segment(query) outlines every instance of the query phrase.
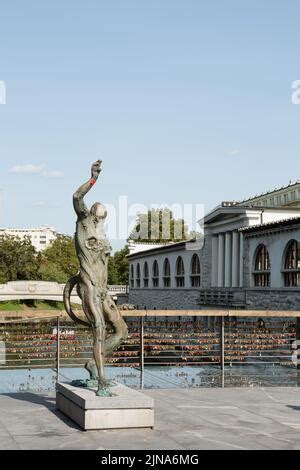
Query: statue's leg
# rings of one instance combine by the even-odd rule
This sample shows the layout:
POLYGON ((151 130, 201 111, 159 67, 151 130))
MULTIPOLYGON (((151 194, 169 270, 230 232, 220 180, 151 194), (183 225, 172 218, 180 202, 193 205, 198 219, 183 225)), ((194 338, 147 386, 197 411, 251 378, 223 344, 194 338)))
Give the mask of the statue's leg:
POLYGON ((98 373, 96 374, 94 365, 92 361, 88 363, 86 368, 90 373, 91 378, 97 378, 98 382, 98 389, 96 394, 100 396, 111 396, 114 394, 108 389, 109 384, 105 381, 105 346, 106 324, 103 312, 103 305, 101 301, 101 297, 99 294, 97 289, 91 284, 82 284, 81 287, 82 303, 85 314, 91 323, 93 336, 93 354, 97 371, 98 373))
POLYGON ((93 353, 98 372, 99 386, 105 383, 105 374, 104 363, 105 359, 104 355, 105 333, 105 328, 103 328, 103 324, 96 324, 93 328, 93 334, 94 338, 93 347, 93 353))
POLYGON ((106 339, 105 346, 105 355, 112 353, 121 343, 127 339, 128 335, 128 330, 127 326, 116 305, 111 297, 108 293, 103 303, 103 312, 106 323, 107 322, 111 325, 113 329, 113 333, 106 339))
POLYGON ((94 340, 94 347, 93 349, 94 357, 98 371, 98 389, 96 395, 102 397, 112 396, 115 394, 109 389, 110 384, 106 381, 105 376, 105 325, 100 324, 93 328, 94 340))
POLYGON ((85 368, 88 372, 90 376, 90 380, 98 380, 99 376, 98 375, 98 370, 94 359, 89 359, 85 364, 85 368))
MULTIPOLYGON (((91 325, 93 324, 94 320, 94 316, 90 314, 90 309, 87 300, 89 298, 87 286, 83 283, 79 282, 76 287, 77 287, 77 293, 81 300, 82 300, 82 304, 83 310, 91 325)), ((91 381, 98 381, 98 370, 94 359, 90 359, 85 363, 84 367, 88 372, 90 376, 89 379, 91 381)))

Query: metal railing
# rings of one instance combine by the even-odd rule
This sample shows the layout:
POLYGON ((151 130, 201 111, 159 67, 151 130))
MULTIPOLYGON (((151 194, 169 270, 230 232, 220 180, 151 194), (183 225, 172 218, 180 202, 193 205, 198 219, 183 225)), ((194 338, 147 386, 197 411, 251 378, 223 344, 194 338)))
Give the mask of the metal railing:
MULTIPOLYGON (((222 378, 221 382, 224 387, 226 366, 240 365, 275 364, 297 368, 298 364, 297 358, 299 339, 299 312, 280 312, 259 312, 235 311, 180 311, 124 311, 129 329, 129 336, 126 342, 106 360, 108 365, 118 367, 126 366, 140 369, 140 387, 144 388, 144 375, 146 366, 216 366, 220 368, 222 378)), ((75 324, 61 315, 56 318, 42 318, 7 321, 0 321, 0 340, 5 347, 5 361, 0 365, 0 369, 45 368, 52 368, 56 370, 58 380, 61 367, 82 367, 87 360, 92 357, 92 336, 89 330, 75 324)))
POLYGON ((128 294, 129 290, 129 286, 127 285, 109 285, 108 288, 110 294, 118 293, 121 294, 128 294))

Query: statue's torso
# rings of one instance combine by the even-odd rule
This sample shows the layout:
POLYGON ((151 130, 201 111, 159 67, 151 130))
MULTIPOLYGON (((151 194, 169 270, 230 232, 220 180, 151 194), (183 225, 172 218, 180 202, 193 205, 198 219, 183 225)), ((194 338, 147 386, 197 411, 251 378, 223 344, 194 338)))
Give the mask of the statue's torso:
POLYGON ((86 217, 78 219, 76 224, 75 243, 77 255, 80 263, 80 270, 83 280, 90 281, 96 286, 100 287, 102 289, 106 289, 107 283, 107 273, 108 261, 110 253, 110 245, 103 231, 99 230, 100 226, 95 221, 94 217, 90 215, 86 217))

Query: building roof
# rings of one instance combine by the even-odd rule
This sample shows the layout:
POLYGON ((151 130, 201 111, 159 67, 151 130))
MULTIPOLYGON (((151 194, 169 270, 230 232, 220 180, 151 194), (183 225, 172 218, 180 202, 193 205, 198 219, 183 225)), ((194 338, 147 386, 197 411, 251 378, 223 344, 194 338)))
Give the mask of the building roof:
MULTIPOLYGON (((262 208, 256 206, 252 207, 232 205, 224 205, 222 204, 217 206, 206 214, 205 214, 203 218, 198 221, 201 225, 204 222, 205 225, 214 221, 221 218, 225 220, 226 217, 230 217, 244 213, 248 211, 260 213, 262 208)), ((276 209, 279 210, 279 208, 276 209)))
POLYGON ((139 257, 140 255, 145 256, 150 255, 157 252, 164 252, 172 251, 175 247, 175 249, 183 247, 187 243, 193 242, 197 240, 193 239, 189 239, 191 240, 185 240, 177 242, 167 244, 163 246, 157 247, 150 249, 140 251, 127 255, 127 258, 130 258, 139 257))
POLYGON ((234 200, 234 204, 238 205, 242 205, 255 199, 267 196, 271 194, 276 193, 300 184, 300 180, 297 180, 293 182, 289 182, 289 184, 284 186, 272 189, 256 195, 236 202, 234 200))
POLYGON ((239 232, 248 233, 260 231, 268 229, 283 227, 300 224, 300 216, 296 217, 293 217, 265 223, 244 227, 243 227, 238 230, 239 232))
POLYGON ((225 221, 226 217, 229 218, 234 216, 238 216, 249 213, 255 214, 255 213, 259 214, 262 212, 271 212, 275 213, 277 212, 288 213, 295 212, 299 214, 300 208, 292 206, 260 206, 256 205, 250 206, 246 204, 232 204, 228 203, 225 205, 221 204, 216 207, 205 215, 202 219, 199 220, 198 223, 206 225, 221 219, 225 221))
MULTIPOLYGON (((288 185, 286 185, 272 189, 250 197, 239 200, 222 201, 219 205, 214 208, 211 212, 218 208, 231 207, 251 207, 248 203, 255 202, 258 198, 258 200, 288 189, 292 189, 295 186, 300 185, 300 180, 297 180, 293 182, 290 181, 288 185)), ((265 207, 273 207, 268 204, 265 207)), ((275 203, 274 208, 279 206, 275 203)), ((282 208, 283 204, 278 205, 282 208)), ((264 207, 263 204, 258 207, 264 207)), ((294 201, 289 201, 292 202, 294 201)))

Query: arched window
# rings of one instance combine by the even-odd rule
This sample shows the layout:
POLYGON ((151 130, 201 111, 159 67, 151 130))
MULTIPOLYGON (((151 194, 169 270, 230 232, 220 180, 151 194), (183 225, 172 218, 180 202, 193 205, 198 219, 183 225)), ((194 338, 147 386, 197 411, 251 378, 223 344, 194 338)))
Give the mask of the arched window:
POLYGON ((200 263, 199 258, 197 254, 194 254, 191 261, 191 275, 190 273, 191 285, 193 287, 200 287, 200 263))
POLYGON ((283 271, 284 277, 284 285, 288 287, 300 287, 300 243, 295 240, 291 240, 288 244, 285 252, 284 267, 283 271))
POLYGON ((157 260, 154 260, 152 268, 152 275, 153 287, 159 287, 159 269, 157 260))
POLYGON ((132 263, 131 267, 130 282, 131 287, 133 288, 134 286, 134 267, 132 263))
POLYGON ((136 285, 139 289, 140 285, 140 280, 141 276, 140 269, 140 265, 138 262, 136 270, 136 285))
POLYGON ((184 265, 183 260, 181 256, 180 255, 177 259, 176 264, 176 283, 177 287, 184 287, 185 283, 184 272, 184 265))
POLYGON ((148 287, 149 283, 149 271, 148 264, 146 261, 144 264, 143 277, 144 275, 144 287, 148 287))
POLYGON ((262 244, 258 247, 255 258, 254 269, 253 276, 254 274, 254 285, 258 287, 270 287, 270 272, 271 268, 269 254, 266 246, 262 244))
POLYGON ((170 287, 171 283, 171 276, 170 263, 167 257, 164 262, 163 269, 163 277, 164 287, 170 287))

